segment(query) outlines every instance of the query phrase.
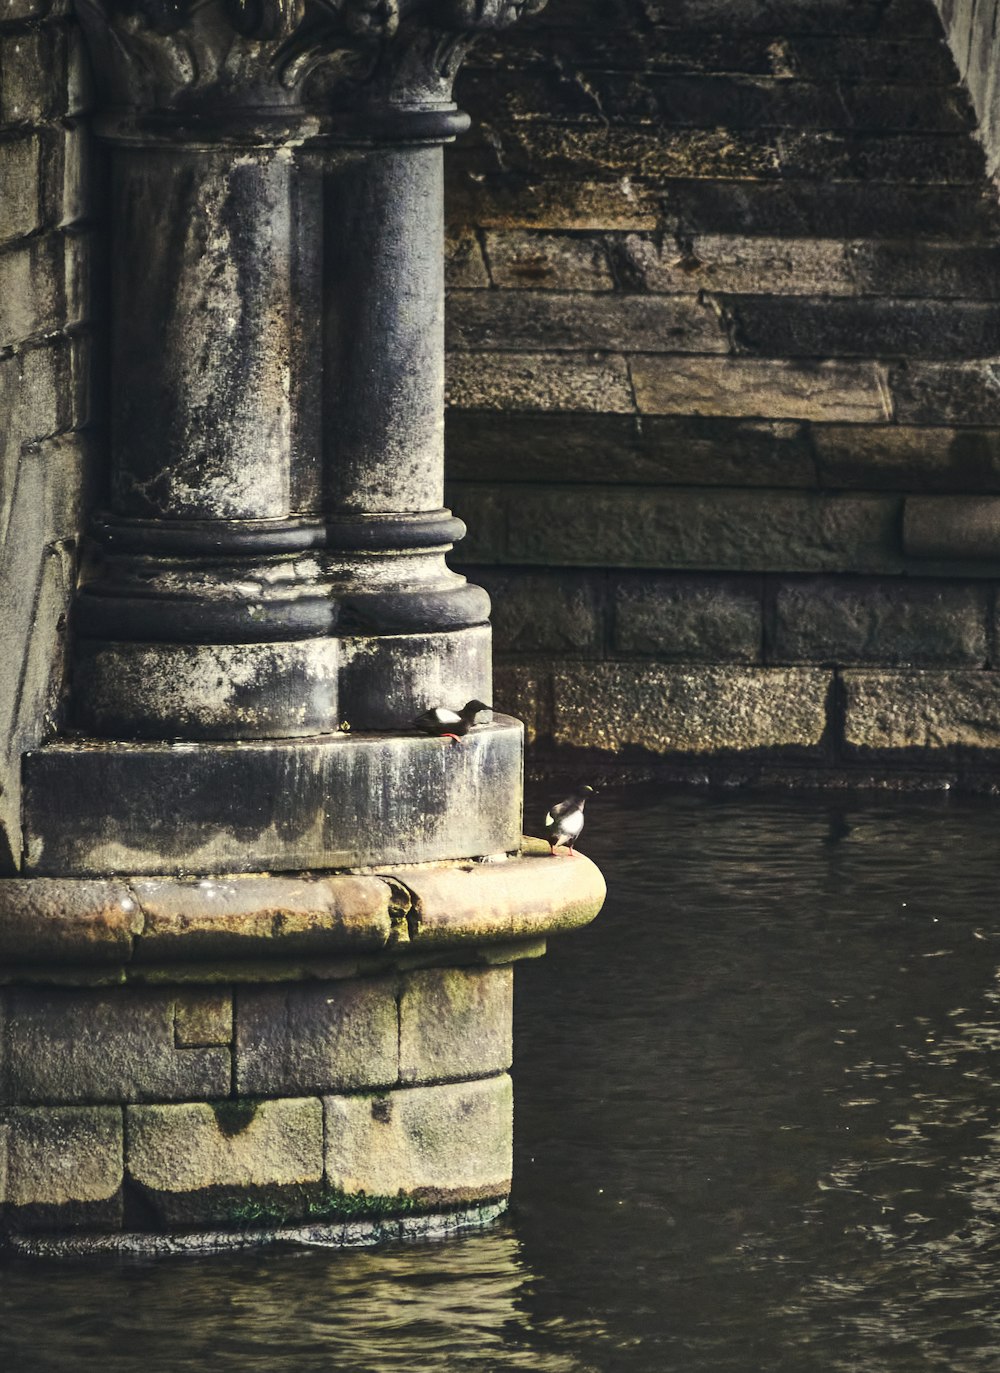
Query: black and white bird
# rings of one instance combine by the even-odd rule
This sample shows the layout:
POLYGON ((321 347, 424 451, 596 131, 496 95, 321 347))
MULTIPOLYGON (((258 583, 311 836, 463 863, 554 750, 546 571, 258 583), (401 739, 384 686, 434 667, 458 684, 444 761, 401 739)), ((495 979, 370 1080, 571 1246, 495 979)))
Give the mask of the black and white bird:
POLYGON ((436 707, 428 710, 413 721, 413 727, 429 735, 452 739, 457 742, 473 728, 478 714, 493 708, 475 699, 470 701, 458 712, 442 707, 436 707))
POLYGON ((584 827, 584 809, 587 798, 594 793, 594 788, 588 785, 582 785, 570 797, 552 806, 545 818, 546 834, 552 855, 556 854, 557 847, 563 846, 568 849, 570 856, 575 856, 574 846, 584 827))

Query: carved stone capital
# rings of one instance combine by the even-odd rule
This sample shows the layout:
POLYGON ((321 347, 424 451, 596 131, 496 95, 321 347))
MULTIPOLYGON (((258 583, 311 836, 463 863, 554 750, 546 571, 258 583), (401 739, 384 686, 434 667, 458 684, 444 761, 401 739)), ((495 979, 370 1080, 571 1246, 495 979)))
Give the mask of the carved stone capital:
POLYGON ((323 115, 379 109, 436 110, 450 103, 452 83, 466 52, 479 34, 500 29, 543 7, 547 0, 75 0, 86 33, 105 108, 131 113, 205 117, 233 115, 237 110, 257 115, 308 113, 322 121, 323 115))

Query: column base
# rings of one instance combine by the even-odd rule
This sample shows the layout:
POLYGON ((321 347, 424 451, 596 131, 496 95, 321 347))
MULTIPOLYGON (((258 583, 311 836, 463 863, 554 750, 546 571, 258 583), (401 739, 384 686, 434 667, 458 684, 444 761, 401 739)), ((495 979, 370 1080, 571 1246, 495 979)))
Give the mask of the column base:
POLYGON ((517 847, 521 829, 522 725, 511 717, 497 716, 459 742, 417 734, 336 734, 305 739, 200 743, 130 742, 89 739, 59 739, 24 757, 23 872, 30 876, 73 877, 156 874, 228 873, 361 868, 384 862, 430 862, 510 852, 517 847))
POLYGON ((547 934, 592 920, 604 899, 603 881, 590 861, 551 858, 545 844, 527 840, 521 856, 490 864, 390 868, 370 874, 93 881, 14 879, 0 881, 0 1037, 6 1046, 0 1076, 0 1249, 40 1257, 92 1253, 183 1253, 281 1243, 356 1245, 441 1234, 488 1223, 503 1211, 511 1184, 512 1136, 511 1036, 514 961, 544 953, 547 934))

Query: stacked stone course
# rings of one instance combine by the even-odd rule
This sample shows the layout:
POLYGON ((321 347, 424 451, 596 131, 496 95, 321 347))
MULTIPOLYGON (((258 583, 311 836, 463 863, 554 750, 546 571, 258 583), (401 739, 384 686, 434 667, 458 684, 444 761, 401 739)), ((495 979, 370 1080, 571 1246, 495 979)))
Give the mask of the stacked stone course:
POLYGON ((66 617, 76 575, 76 550, 82 525, 90 457, 85 429, 91 419, 90 350, 93 170, 84 116, 89 104, 88 72, 79 31, 64 0, 9 0, 0 14, 0 587, 0 862, 0 872, 13 870, 20 855, 20 765, 22 753, 49 735, 60 709, 66 617))
POLYGON ((683 763, 775 761, 840 772, 913 764, 969 777, 999 744, 996 579, 1000 571, 1000 406, 996 381, 1000 217, 970 102, 931 1, 637 4, 634 0, 555 0, 503 50, 484 52, 458 92, 474 115, 474 130, 450 156, 450 499, 473 531, 462 551, 473 577, 493 595, 498 700, 527 719, 534 743, 683 763))

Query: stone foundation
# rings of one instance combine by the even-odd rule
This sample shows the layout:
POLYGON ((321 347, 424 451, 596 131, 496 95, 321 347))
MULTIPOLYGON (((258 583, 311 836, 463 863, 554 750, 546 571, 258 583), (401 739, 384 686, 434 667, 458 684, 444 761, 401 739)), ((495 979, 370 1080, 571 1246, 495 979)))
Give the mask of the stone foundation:
POLYGON ((601 906, 604 884, 591 862, 551 859, 546 845, 528 840, 520 856, 503 861, 394 869, 369 875, 83 881, 15 880, 0 883, 0 1231, 7 1247, 37 1253, 115 1248, 155 1251, 167 1245, 225 1247, 286 1237, 346 1244, 486 1222, 502 1208, 510 1188, 512 1140, 511 1030, 514 962, 543 953, 548 933, 588 922, 601 906))

